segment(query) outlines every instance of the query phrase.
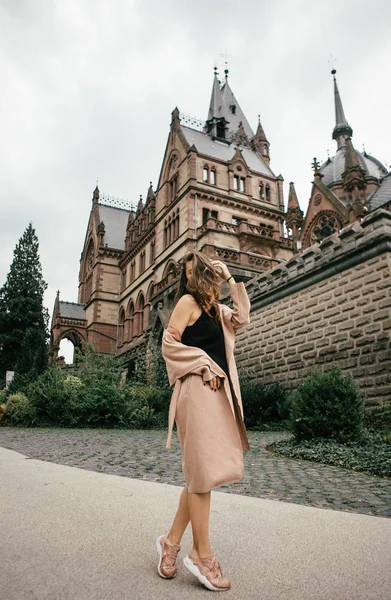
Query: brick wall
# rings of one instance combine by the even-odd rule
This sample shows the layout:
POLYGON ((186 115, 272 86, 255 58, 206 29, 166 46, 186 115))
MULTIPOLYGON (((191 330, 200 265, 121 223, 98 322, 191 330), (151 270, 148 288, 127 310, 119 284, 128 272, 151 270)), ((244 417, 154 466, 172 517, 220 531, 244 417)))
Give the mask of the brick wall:
POLYGON ((253 377, 266 383, 277 381, 295 387, 302 378, 315 368, 327 369, 336 365, 356 381, 368 407, 391 399, 391 212, 380 209, 366 216, 360 224, 354 223, 296 256, 282 265, 249 281, 246 287, 252 304, 251 323, 237 333, 235 354, 239 373, 249 372, 253 377))

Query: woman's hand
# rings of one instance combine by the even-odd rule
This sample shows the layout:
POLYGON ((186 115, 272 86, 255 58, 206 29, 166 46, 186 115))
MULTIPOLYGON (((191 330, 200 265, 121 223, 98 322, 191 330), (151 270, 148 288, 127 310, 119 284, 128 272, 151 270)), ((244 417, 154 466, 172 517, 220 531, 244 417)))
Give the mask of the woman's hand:
POLYGON ((227 280, 231 275, 229 271, 227 266, 222 261, 218 260, 213 260, 212 263, 214 267, 221 277, 225 280, 227 280))
MULTIPOLYGON (((207 382, 210 385, 211 389, 216 391, 216 390, 220 388, 221 384, 221 380, 220 377, 216 376, 215 377, 207 382)), ((205 386, 205 381, 204 384, 205 386)))

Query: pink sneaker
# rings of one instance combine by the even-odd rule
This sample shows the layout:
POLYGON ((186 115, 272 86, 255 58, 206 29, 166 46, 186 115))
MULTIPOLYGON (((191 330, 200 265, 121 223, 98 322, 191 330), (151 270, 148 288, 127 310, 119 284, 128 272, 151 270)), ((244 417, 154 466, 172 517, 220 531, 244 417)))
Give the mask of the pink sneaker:
POLYGON ((214 554, 209 557, 201 560, 196 551, 192 549, 188 556, 185 557, 183 561, 185 566, 192 574, 196 576, 201 583, 210 590, 215 591, 223 591, 231 589, 231 582, 227 579, 223 577, 222 571, 219 562, 214 554))
POLYGON ((174 544, 170 545, 167 541, 167 537, 168 533, 160 536, 156 540, 156 548, 159 555, 158 571, 159 575, 163 578, 174 578, 177 572, 176 564, 177 555, 181 548, 181 545, 174 544))

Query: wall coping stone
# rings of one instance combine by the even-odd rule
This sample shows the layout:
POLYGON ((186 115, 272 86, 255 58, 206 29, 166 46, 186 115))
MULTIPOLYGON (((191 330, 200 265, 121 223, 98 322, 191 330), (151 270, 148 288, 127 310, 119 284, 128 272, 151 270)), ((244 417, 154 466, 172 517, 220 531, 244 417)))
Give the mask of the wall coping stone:
POLYGON ((360 223, 354 222, 346 226, 340 231, 317 243, 265 273, 260 274, 255 276, 246 283, 246 287, 251 303, 251 312, 326 279, 382 254, 391 252, 391 212, 383 208, 379 208, 365 216, 360 223))

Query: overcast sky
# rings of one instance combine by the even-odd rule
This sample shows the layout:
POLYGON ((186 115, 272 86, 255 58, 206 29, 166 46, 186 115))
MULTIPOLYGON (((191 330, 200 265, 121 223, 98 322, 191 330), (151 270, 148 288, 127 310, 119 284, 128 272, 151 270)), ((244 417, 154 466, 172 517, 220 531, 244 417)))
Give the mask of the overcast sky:
POLYGON ((307 206, 311 190, 313 156, 324 161, 328 150, 335 155, 336 143, 330 138, 335 122, 330 56, 336 57, 337 78, 347 120, 352 127, 355 148, 363 148, 389 166, 391 162, 390 108, 391 4, 388 0, 326 0, 318 3, 311 0, 125 0, 0 0, 0 240, 0 287, 5 281, 17 242, 31 220, 38 234, 44 278, 49 286, 44 300, 51 316, 57 288, 62 300, 77 301, 79 262, 97 178, 101 192, 137 202, 141 193, 144 199, 151 180, 156 187, 169 130, 172 111, 177 105, 180 111, 206 120, 216 62, 223 80, 224 62, 228 62, 230 85, 254 131, 259 113, 270 145, 272 171, 283 174, 286 202, 289 182, 294 180, 302 210, 307 206))

